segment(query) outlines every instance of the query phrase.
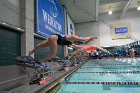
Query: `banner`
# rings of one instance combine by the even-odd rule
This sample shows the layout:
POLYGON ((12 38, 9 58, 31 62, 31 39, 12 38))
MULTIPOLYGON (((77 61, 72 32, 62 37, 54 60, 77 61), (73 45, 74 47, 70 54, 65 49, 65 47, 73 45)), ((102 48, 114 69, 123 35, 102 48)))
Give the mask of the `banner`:
POLYGON ((75 31, 74 24, 69 16, 67 14, 67 20, 68 30, 68 34, 75 34, 75 31))
POLYGON ((57 34, 61 34, 61 35, 65 34, 64 29, 64 11, 63 7, 59 4, 58 0, 36 0, 36 33, 37 33, 44 36, 48 36, 55 33, 57 34))
POLYGON ((110 30, 111 32, 112 39, 128 39, 132 38, 132 34, 131 27, 130 23, 112 23, 111 26, 110 30))

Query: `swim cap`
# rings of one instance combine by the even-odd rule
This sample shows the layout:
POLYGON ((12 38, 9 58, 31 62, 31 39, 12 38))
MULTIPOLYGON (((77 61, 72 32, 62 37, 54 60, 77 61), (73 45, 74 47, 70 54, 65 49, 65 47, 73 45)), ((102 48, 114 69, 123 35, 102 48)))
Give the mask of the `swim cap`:
POLYGON ((90 46, 86 48, 88 52, 89 51, 95 50, 95 47, 91 46, 90 46))

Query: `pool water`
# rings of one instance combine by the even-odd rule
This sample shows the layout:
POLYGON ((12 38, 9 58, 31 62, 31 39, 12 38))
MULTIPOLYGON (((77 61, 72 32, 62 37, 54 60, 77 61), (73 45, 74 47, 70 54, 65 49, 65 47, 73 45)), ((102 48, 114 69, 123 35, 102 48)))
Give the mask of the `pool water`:
POLYGON ((61 83, 60 81, 61 87, 57 92, 58 93, 126 93, 124 92, 131 93, 140 93, 140 58, 121 58, 119 59, 106 59, 94 60, 90 60, 82 66, 76 71, 72 74, 66 78, 61 83))

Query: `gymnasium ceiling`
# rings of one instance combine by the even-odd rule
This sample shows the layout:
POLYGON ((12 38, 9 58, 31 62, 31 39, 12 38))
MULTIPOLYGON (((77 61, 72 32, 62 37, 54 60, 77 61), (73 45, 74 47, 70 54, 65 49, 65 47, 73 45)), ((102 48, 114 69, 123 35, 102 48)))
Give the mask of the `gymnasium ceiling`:
POLYGON ((112 10, 113 13, 121 13, 119 14, 123 16, 126 15, 128 11, 137 11, 137 8, 140 4, 140 0, 59 0, 60 3, 65 6, 68 12, 68 13, 74 22, 75 23, 82 23, 87 22, 98 21, 98 19, 99 15, 108 14, 108 11, 111 10, 112 10), (139 1, 139 5, 138 3, 139 1))

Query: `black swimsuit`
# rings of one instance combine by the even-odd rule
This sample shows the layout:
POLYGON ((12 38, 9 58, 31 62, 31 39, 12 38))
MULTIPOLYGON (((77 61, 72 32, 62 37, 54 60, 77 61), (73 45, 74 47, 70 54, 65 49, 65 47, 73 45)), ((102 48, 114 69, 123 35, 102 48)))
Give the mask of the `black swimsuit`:
POLYGON ((54 34, 58 36, 57 44, 60 45, 68 45, 66 46, 72 45, 72 42, 71 42, 67 40, 66 41, 66 36, 62 36, 58 34, 54 34))

